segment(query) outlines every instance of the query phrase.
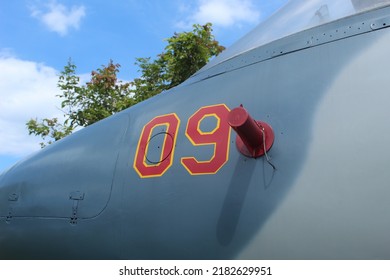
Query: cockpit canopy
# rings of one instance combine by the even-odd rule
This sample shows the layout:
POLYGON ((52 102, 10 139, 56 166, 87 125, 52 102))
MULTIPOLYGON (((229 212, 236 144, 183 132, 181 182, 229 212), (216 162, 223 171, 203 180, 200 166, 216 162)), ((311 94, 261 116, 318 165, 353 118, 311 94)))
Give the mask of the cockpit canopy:
POLYGON ((286 36, 317 26, 328 22, 333 21, 365 11, 373 9, 390 4, 390 0, 299 0, 292 0, 265 21, 261 23, 254 29, 205 66, 202 70, 205 70, 250 50, 261 46, 286 36))

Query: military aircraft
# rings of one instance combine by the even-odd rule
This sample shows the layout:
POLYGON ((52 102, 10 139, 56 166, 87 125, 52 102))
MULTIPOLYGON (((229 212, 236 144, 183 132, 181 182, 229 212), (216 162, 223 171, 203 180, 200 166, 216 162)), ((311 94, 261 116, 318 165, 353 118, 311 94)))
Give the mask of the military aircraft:
POLYGON ((312 0, 293 0, 179 86, 104 120, 79 131, 18 163, 0 176, 0 258, 5 259, 390 259, 390 54, 390 1, 312 0))

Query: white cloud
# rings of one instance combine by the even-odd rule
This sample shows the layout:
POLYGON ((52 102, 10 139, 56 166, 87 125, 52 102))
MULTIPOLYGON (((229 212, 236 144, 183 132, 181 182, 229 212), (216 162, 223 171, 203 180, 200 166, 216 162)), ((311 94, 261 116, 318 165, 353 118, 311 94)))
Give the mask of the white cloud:
MULTIPOLYGON (((255 9, 252 0, 198 0, 197 7, 192 9, 193 13, 189 15, 189 16, 185 22, 180 22, 178 26, 187 26, 195 23, 204 24, 210 21, 214 26, 229 27, 235 25, 239 25, 243 23, 257 23, 260 18, 260 12, 255 9)), ((189 10, 188 7, 182 6, 182 10, 189 10)))
POLYGON ((47 4, 43 10, 40 8, 32 7, 32 16, 38 19, 50 30, 56 32, 62 36, 66 36, 70 28, 79 29, 81 19, 86 15, 84 6, 73 6, 69 8, 55 1, 52 1, 47 4))
POLYGON ((62 112, 58 110, 60 101, 56 96, 60 92, 57 86, 58 77, 55 69, 35 62, 21 60, 0 52, 0 151, 0 155, 24 156, 32 152, 40 149, 38 144, 41 139, 28 135, 25 123, 31 118, 57 117, 62 120, 62 112))

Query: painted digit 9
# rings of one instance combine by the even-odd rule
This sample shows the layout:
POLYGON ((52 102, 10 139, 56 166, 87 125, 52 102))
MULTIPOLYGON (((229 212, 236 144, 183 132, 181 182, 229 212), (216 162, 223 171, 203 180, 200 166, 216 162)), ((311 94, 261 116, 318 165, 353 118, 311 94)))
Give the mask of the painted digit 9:
MULTIPOLYGON (((175 113, 166 115, 158 116, 153 119, 144 126, 138 143, 133 167, 138 174, 142 178, 158 177, 161 176, 169 169, 173 162, 175 147, 180 120, 175 113), (148 151, 150 142, 153 137, 151 134, 161 127, 166 129, 161 150, 160 160, 157 162, 151 162, 147 160, 148 151)), ((161 133, 155 133, 155 135, 159 135, 161 133)))
POLYGON ((213 145, 214 149, 213 154, 209 160, 204 161, 200 161, 193 157, 183 157, 180 162, 191 175, 196 175, 213 174, 217 173, 228 160, 230 137, 230 126, 226 120, 229 112, 229 108, 223 104, 209 106, 202 107, 191 116, 188 121, 186 131, 186 136, 194 146, 207 145, 213 145), (212 117, 216 119, 216 126, 212 131, 206 132, 202 131, 200 127, 201 122, 207 118, 211 118, 212 117))

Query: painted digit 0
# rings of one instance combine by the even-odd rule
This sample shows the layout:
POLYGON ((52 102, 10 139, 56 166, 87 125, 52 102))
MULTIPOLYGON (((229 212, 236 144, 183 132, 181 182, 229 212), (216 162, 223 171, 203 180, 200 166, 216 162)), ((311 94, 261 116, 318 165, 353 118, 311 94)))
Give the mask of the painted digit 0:
POLYGON ((156 117, 144 126, 138 144, 133 167, 141 178, 160 177, 169 169, 173 162, 175 147, 180 120, 175 113, 156 117), (167 128, 164 134, 164 138, 159 162, 154 163, 147 160, 149 144, 152 138, 161 133, 156 133, 153 137, 152 134, 159 127, 167 128))
POLYGON ((182 164, 191 175, 196 175, 213 174, 217 173, 228 160, 229 153, 230 133, 230 127, 227 121, 227 116, 229 112, 229 108, 223 104, 219 104, 217 105, 207 106, 201 108, 192 115, 188 121, 186 132, 186 136, 194 146, 207 145, 214 145, 214 152, 210 160, 204 161, 199 161, 194 157, 184 157, 180 160, 182 164), (203 120, 209 117, 214 117, 217 121, 216 128, 209 132, 205 132, 201 130, 200 125, 203 120))

